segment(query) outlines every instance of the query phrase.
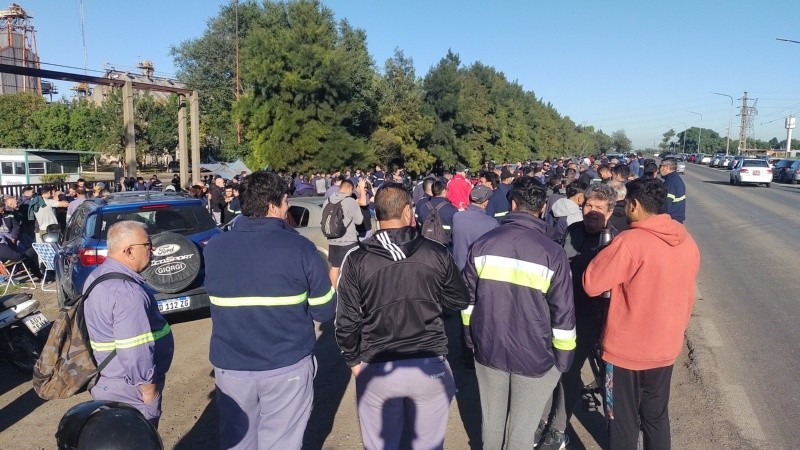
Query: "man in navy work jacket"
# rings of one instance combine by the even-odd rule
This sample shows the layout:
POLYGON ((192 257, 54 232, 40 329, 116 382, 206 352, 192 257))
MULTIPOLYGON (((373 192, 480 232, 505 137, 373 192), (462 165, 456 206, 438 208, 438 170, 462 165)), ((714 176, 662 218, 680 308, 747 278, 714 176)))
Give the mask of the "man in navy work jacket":
POLYGON ((107 232, 108 259, 90 274, 84 284, 86 290, 98 276, 110 273, 121 273, 129 276, 132 280, 112 279, 103 281, 94 288, 84 302, 84 315, 93 355, 98 365, 102 364, 115 349, 116 355, 101 372, 99 380, 90 392, 94 400, 124 401, 138 410, 157 428, 161 413, 161 395, 165 381, 165 375, 171 365, 174 349, 174 342, 169 325, 160 313, 151 288, 147 287, 140 273, 148 267, 151 261, 152 245, 143 223, 134 221, 121 221, 111 226, 107 232))
POLYGON ((514 181, 510 195, 512 211, 498 227, 483 235, 471 247, 463 273, 472 298, 469 307, 461 313, 463 321, 468 328, 468 343, 473 344, 482 415, 482 433, 484 449, 531 449, 539 419, 561 373, 569 369, 576 340, 573 292, 569 263, 565 251, 545 235, 546 225, 539 217, 548 196, 545 189, 532 177, 522 177, 514 181))
POLYGON ((686 190, 685 185, 677 171, 677 162, 675 158, 668 157, 663 159, 658 169, 664 183, 664 187, 667 192, 667 199, 659 212, 669 214, 671 218, 681 223, 685 221, 686 201, 686 190))
POLYGON ((220 448, 259 448, 299 449, 312 407, 315 366, 313 351, 315 345, 314 320, 322 322, 332 318, 335 310, 335 297, 324 262, 313 244, 294 230, 284 219, 289 208, 287 183, 277 174, 260 171, 248 176, 240 187, 242 215, 233 229, 211 239, 204 251, 206 288, 210 297, 212 326, 210 360, 214 368, 220 423, 220 448))

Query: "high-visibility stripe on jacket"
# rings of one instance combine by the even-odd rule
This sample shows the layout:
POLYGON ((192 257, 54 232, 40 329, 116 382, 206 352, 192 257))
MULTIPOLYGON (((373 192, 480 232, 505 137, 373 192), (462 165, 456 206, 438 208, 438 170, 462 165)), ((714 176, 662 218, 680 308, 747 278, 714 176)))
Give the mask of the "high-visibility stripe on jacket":
POLYGON ((677 172, 673 172, 663 177, 664 187, 667 191, 667 198, 660 212, 669 214, 674 220, 683 223, 685 219, 686 203, 686 189, 683 181, 677 172))
POLYGON ((153 342, 166 336, 170 333, 171 329, 167 322, 161 330, 156 330, 125 339, 118 339, 112 342, 96 342, 90 340, 90 344, 93 351, 112 351, 115 349, 125 349, 147 344, 153 342))
POLYGON ((211 239, 204 250, 205 284, 211 301, 212 332, 210 350, 210 361, 216 368, 244 371, 264 371, 288 366, 311 354, 316 342, 313 320, 323 322, 332 318, 335 310, 336 298, 325 264, 314 244, 291 228, 284 220, 273 218, 252 218, 244 216, 238 219, 235 228, 211 239))
POLYGON ((576 343, 574 307, 570 267, 564 250, 545 235, 546 224, 528 213, 512 211, 500 226, 482 236, 471 247, 463 274, 471 293, 471 306, 462 312, 462 321, 468 328, 468 342, 474 346, 476 362, 504 371, 534 377, 542 376, 555 365, 563 372, 569 368, 576 343))

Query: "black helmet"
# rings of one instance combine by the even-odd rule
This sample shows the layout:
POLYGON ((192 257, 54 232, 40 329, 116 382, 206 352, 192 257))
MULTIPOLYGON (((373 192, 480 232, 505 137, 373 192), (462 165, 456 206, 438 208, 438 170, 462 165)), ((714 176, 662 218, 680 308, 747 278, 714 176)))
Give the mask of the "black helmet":
POLYGON ((109 401, 89 401, 77 405, 69 409, 61 419, 56 435, 57 449, 80 449, 90 450, 95 449, 120 450, 124 449, 163 450, 163 445, 156 429, 137 409, 125 403, 109 401))

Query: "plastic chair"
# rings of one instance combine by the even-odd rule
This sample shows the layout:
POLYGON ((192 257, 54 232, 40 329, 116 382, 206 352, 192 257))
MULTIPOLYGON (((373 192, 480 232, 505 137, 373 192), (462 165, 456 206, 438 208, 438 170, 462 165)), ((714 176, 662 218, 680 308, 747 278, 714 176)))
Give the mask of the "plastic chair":
POLYGON ((38 256, 40 262, 44 264, 45 269, 42 275, 41 285, 40 290, 47 292, 56 292, 56 289, 45 289, 44 286, 48 271, 52 271, 55 278, 55 268, 54 264, 56 253, 55 249, 51 244, 45 243, 33 243, 32 245, 38 256))
POLYGON ((4 266, 9 272, 8 276, 3 294, 4 295, 6 294, 11 284, 18 285, 23 289, 36 289, 36 284, 29 270, 22 260, 17 261, 10 261, 3 263, 4 266), (23 276, 22 282, 25 282, 24 278, 26 275, 28 279, 33 287, 29 288, 22 285, 15 277, 23 276))

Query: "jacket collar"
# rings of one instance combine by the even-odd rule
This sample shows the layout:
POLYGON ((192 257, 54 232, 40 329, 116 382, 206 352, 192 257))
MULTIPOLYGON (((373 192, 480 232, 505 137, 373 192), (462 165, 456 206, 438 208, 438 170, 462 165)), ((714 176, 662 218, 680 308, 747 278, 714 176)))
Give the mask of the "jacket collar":
POLYGON ((500 226, 510 225, 517 226, 540 232, 545 233, 547 226, 544 221, 525 212, 510 212, 502 222, 500 226))
POLYGON ((285 230, 294 233, 299 233, 294 229, 284 220, 271 217, 267 217, 253 218, 245 216, 240 216, 236 221, 235 225, 232 230, 233 231, 253 232, 285 230))

